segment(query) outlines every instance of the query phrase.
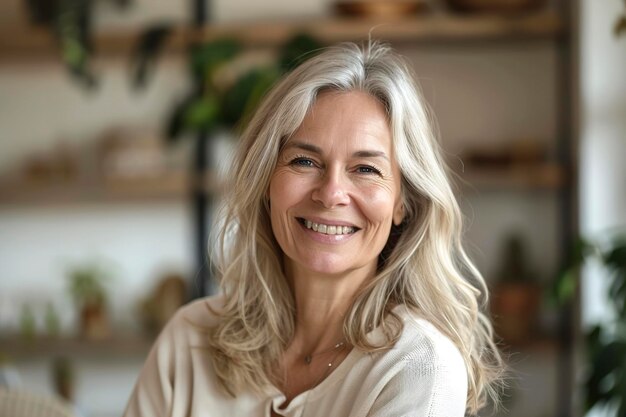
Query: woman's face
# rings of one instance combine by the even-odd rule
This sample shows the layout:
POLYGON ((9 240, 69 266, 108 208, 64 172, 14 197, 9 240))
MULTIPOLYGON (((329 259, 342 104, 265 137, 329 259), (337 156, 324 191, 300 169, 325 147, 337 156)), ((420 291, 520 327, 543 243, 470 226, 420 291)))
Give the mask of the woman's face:
POLYGON ((392 223, 400 224, 403 214, 400 199, 400 174, 394 155, 391 134, 384 108, 380 102, 364 92, 322 92, 300 126, 281 151, 276 168, 271 179, 269 193, 272 230, 285 255, 285 269, 294 273, 316 273, 334 275, 362 271, 369 275, 376 271, 377 258, 387 241, 392 223))

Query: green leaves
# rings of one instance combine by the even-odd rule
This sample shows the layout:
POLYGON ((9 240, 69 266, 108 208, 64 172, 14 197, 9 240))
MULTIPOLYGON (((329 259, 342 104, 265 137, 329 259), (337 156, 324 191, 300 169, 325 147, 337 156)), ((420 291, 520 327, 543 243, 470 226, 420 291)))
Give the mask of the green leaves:
POLYGON ((305 34, 297 34, 282 47, 280 61, 279 65, 282 72, 289 72, 317 52, 321 46, 315 39, 305 34))
POLYGON ((617 321, 611 322, 604 322, 597 325, 586 334, 588 361, 590 370, 585 383, 586 393, 586 409, 588 410, 599 405, 614 407, 619 417, 626 417, 626 310, 625 306, 626 298, 626 235, 617 236, 610 241, 608 245, 593 244, 590 242, 581 240, 574 251, 572 265, 564 274, 565 278, 560 279, 561 286, 568 287, 573 280, 569 274, 574 274, 590 258, 594 258, 600 261, 604 268, 605 276, 609 281, 608 290, 608 297, 611 307, 616 314, 617 321))
POLYGON ((621 236, 617 238, 613 243, 612 248, 604 254, 604 263, 612 276, 612 281, 609 287, 609 295, 614 304, 617 313, 622 322, 626 322, 626 237, 621 236))
POLYGON ((242 128, 249 119, 270 87, 287 71, 310 56, 312 51, 319 48, 319 44, 307 35, 298 35, 289 41, 282 47, 279 59, 275 62, 256 66, 241 72, 235 61, 244 53, 243 46, 231 39, 222 39, 192 46, 189 55, 189 69, 194 82, 194 87, 190 93, 174 107, 167 129, 169 139, 173 140, 186 132, 208 132, 220 128, 232 129, 236 127, 242 128), (215 75, 225 73, 237 75, 230 81, 225 83, 224 78, 215 75))
POLYGON ((58 6, 53 24, 54 29, 60 46, 62 58, 68 68, 73 76, 86 87, 94 87, 96 84, 96 80, 89 66, 89 59, 91 52, 91 31, 90 23, 91 1, 87 0, 61 0, 58 6))
POLYGON ((275 68, 269 67, 267 68, 259 68, 253 69, 239 79, 231 89, 225 94, 223 104, 223 112, 224 120, 231 126, 235 126, 242 121, 247 121, 260 102, 265 93, 276 81, 280 77, 280 72, 275 68))
POLYGON ((580 237, 574 244, 569 257, 570 261, 569 265, 560 272, 553 286, 551 298, 553 303, 557 305, 563 305, 573 300, 578 286, 578 277, 582 266, 588 258, 599 254, 599 250, 597 246, 589 241, 580 237))
POLYGON ((601 326, 597 326, 587 335, 588 353, 591 370, 586 383, 587 396, 586 401, 586 409, 588 410, 599 404, 611 405, 618 408, 618 416, 623 416, 626 411, 626 359, 626 339, 623 334, 616 336, 607 335, 601 326))
POLYGON ((204 95, 189 103, 183 115, 183 125, 185 128, 197 130, 209 130, 215 126, 220 110, 218 99, 213 95, 204 95))
POLYGON ((561 272, 556 281, 552 289, 552 298, 553 304, 560 306, 564 305, 574 298, 578 285, 578 268, 570 268, 561 272))
POLYGON ((201 85, 205 85, 205 87, 211 87, 210 81, 210 77, 219 66, 235 58, 242 50, 242 46, 236 41, 232 39, 222 39, 214 41, 191 46, 189 58, 190 70, 195 80, 201 85))
POLYGON ((166 41, 173 29, 173 25, 166 23, 160 23, 150 27, 141 34, 133 56, 133 85, 137 88, 142 88, 146 86, 150 75, 153 71, 158 57, 162 51, 166 41))
POLYGON ((67 274, 69 291, 76 304, 81 305, 88 304, 94 302, 101 302, 106 300, 106 292, 105 283, 110 280, 110 275, 99 265, 87 265, 77 266, 71 269, 67 274))
MULTIPOLYGON (((25 4, 28 9, 28 13, 33 23, 44 26, 52 32, 58 44, 60 55, 62 60, 75 80, 79 82, 83 87, 92 88, 97 87, 97 81, 89 64, 91 55, 92 27, 91 23, 95 0, 25 0, 25 4)), ((132 0, 109 0, 109 2, 121 8, 129 6, 132 0)))

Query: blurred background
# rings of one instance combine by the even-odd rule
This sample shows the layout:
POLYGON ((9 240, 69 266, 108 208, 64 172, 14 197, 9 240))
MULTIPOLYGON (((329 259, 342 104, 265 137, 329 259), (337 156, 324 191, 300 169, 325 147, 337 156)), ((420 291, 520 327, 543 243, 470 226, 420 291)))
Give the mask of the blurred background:
POLYGON ((268 0, 261 2, 249 0, 3 0, 0 4, 0 412, 11 402, 59 401, 78 416, 107 417, 121 414, 151 343, 165 321, 180 304, 215 291, 206 254, 212 207, 219 203, 221 179, 229 173, 228 161, 237 133, 268 87, 302 57, 322 46, 371 38, 389 42, 410 61, 438 124, 445 155, 455 176, 456 190, 466 218, 468 248, 492 289, 491 312, 513 376, 498 415, 534 417, 587 415, 626 415, 625 335, 626 253, 623 238, 626 220, 626 2, 617 0, 268 0))

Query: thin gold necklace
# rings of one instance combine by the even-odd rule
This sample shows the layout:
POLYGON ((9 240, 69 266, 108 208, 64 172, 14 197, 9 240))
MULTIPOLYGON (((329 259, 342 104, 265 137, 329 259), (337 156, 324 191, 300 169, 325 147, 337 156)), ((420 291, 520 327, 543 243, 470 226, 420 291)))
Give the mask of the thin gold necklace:
POLYGON ((325 370, 322 374, 315 382, 311 389, 317 387, 330 373, 336 361, 346 347, 345 342, 341 342, 325 352, 330 352, 336 350, 336 352, 328 363, 328 364, 325 370))
MULTIPOLYGON (((332 352, 346 345, 344 341, 340 341, 332 347, 328 349, 319 352, 313 353, 308 354, 304 356, 304 360, 307 365, 310 365, 314 357, 327 353, 332 352)), ((332 367, 332 360, 330 364, 329 362, 329 367, 332 367)))

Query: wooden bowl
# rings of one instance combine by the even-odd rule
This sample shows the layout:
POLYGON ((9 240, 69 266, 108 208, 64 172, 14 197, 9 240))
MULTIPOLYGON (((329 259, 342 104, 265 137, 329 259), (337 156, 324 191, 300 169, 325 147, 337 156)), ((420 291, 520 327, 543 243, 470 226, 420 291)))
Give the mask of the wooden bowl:
POLYGON ((373 17, 394 18, 405 17, 426 10, 426 4, 424 0, 358 0, 354 1, 346 0, 335 2, 335 7, 339 14, 343 15, 365 17, 373 17))
POLYGON ((448 5, 456 11, 465 12, 499 13, 508 14, 515 14, 533 11, 540 8, 546 4, 546 0, 447 0, 448 5))

